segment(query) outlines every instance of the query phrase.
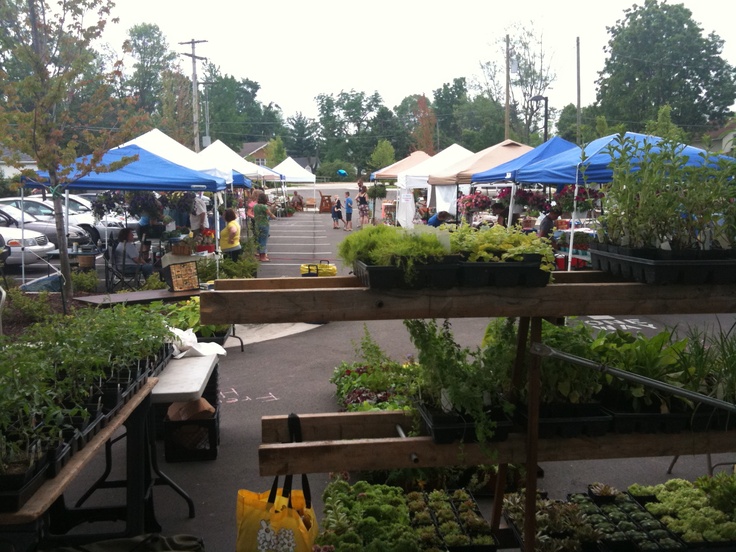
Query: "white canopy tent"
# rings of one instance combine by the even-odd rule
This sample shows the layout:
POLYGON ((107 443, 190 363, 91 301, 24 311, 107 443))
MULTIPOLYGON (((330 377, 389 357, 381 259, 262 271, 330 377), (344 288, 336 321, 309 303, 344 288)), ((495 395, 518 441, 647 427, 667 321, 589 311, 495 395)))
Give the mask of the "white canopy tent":
POLYGON ((490 169, 517 157, 533 149, 529 146, 508 139, 484 149, 470 156, 460 160, 444 170, 439 170, 430 174, 428 181, 432 202, 438 211, 447 211, 457 216, 457 196, 459 191, 465 194, 469 193, 473 174, 481 170, 490 169))
POLYGON ((120 146, 136 145, 167 160, 187 168, 224 179, 228 185, 233 182, 232 168, 226 163, 219 165, 204 157, 200 157, 197 153, 184 146, 158 129, 151 130, 125 143, 120 146))
POLYGON ((255 164, 243 158, 236 152, 219 140, 217 140, 197 154, 203 164, 207 164, 219 167, 226 166, 230 166, 232 170, 236 171, 245 177, 252 180, 280 180, 282 176, 275 171, 265 166, 255 164))
POLYGON ((302 183, 316 183, 316 176, 312 173, 302 167, 290 157, 287 158, 272 169, 283 176, 283 182, 302 183))
POLYGON ((462 159, 472 156, 473 152, 457 144, 453 144, 440 152, 407 170, 397 173, 398 200, 396 220, 403 228, 412 228, 415 211, 414 199, 411 190, 419 188, 427 189, 429 176, 433 172, 441 171, 462 159))

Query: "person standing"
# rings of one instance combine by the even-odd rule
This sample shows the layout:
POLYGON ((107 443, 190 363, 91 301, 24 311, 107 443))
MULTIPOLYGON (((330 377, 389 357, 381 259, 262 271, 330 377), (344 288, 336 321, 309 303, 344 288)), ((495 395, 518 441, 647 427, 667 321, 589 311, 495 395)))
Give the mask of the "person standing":
POLYGON ((361 228, 366 225, 370 223, 370 212, 367 193, 367 189, 364 185, 359 191, 356 199, 357 201, 361 228))
POLYGON ((268 205, 268 198, 266 194, 261 192, 258 196, 256 205, 254 207, 254 214, 255 234, 257 242, 257 248, 260 262, 270 262, 267 252, 267 245, 270 228, 270 220, 275 218, 268 205))
POLYGON ((223 255, 237 262, 242 252, 240 240, 241 227, 237 221, 237 217, 234 209, 230 208, 225 210, 224 217, 227 225, 220 231, 220 244, 223 255))
POLYGON ((561 210, 557 207, 553 207, 546 215, 541 221, 538 233, 538 237, 547 238, 551 238, 554 225, 554 222, 558 219, 561 214, 561 210))
POLYGON ((352 231, 353 227, 352 226, 353 200, 350 196, 350 192, 346 190, 345 195, 345 200, 344 204, 345 210, 345 222, 344 231, 352 231))
POLYGON ((331 212, 333 223, 333 229, 340 229, 340 222, 343 219, 342 214, 342 205, 339 196, 335 194, 334 199, 332 206, 331 212))
POLYGON ((201 193, 200 193, 195 196, 190 215, 190 228, 195 236, 201 233, 202 230, 209 227, 207 216, 207 205, 201 193))

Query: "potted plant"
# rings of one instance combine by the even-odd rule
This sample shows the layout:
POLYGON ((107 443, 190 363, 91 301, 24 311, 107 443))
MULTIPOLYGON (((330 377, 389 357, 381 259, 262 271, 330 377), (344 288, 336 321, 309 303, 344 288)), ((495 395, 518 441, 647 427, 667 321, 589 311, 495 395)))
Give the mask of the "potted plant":
POLYGON ((458 211, 462 214, 468 214, 488 209, 491 207, 492 201, 491 197, 479 191, 476 191, 469 194, 461 196, 458 200, 458 211))
POLYGON ((448 443, 459 439, 470 442, 477 441, 483 443, 507 439, 510 426, 506 413, 511 407, 503 398, 502 391, 509 386, 509 375, 504 366, 499 367, 494 360, 478 348, 473 350, 459 346, 455 341, 448 320, 440 326, 433 320, 404 320, 412 341, 417 350, 417 394, 417 407, 435 442, 448 443))
POLYGON ((355 274, 369 287, 385 288, 453 287, 457 282, 457 266, 454 259, 446 259, 450 249, 442 243, 436 232, 416 232, 393 226, 380 225, 366 228, 351 234, 338 245, 338 254, 345 264, 354 267, 355 274))
POLYGON ((463 224, 450 233, 451 252, 460 255, 462 259, 459 276, 461 285, 470 287, 491 285, 500 286, 518 285, 541 286, 548 284, 554 261, 554 252, 548 241, 539 238, 535 235, 526 233, 516 227, 508 228, 498 225, 476 229, 469 225, 463 224))
MULTIPOLYGON (((582 185, 577 186, 573 185, 565 185, 561 190, 552 194, 557 207, 561 209, 563 213, 587 213, 593 210, 597 204, 604 196, 602 192, 593 189, 588 186, 582 185)), ((578 215, 577 218, 585 218, 578 215)))
POLYGON ((197 245, 195 247, 196 251, 201 252, 215 252, 215 230, 208 228, 203 228, 200 233, 196 238, 197 245))
POLYGON ((733 257, 732 245, 736 236, 736 205, 731 200, 731 182, 736 171, 736 163, 706 157, 696 162, 683 154, 683 146, 665 139, 656 144, 651 141, 639 144, 625 137, 611 149, 613 159, 610 166, 613 173, 612 181, 604 187, 603 212, 598 240, 606 250, 599 246, 592 253, 593 267, 647 283, 708 283, 733 282, 736 277, 736 261, 733 257))

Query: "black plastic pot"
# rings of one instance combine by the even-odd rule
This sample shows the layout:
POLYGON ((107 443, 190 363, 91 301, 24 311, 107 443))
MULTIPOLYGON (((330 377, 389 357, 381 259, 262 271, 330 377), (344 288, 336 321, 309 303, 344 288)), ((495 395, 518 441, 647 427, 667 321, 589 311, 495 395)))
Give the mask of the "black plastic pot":
POLYGON ((715 252, 687 252, 677 255, 672 252, 667 252, 670 258, 662 258, 664 255, 657 250, 627 250, 627 254, 611 252, 611 245, 608 252, 598 249, 591 249, 591 262, 593 270, 600 270, 622 278, 648 284, 680 284, 691 285, 714 284, 728 284, 736 282, 736 261, 731 251, 715 252), (653 255, 659 258, 646 258, 653 255))
MULTIPOLYGON (((438 444, 448 444, 456 441, 471 442, 477 442, 474 419, 456 412, 445 412, 440 409, 424 403, 418 403, 417 407, 424 422, 428 432, 432 437, 434 442, 438 444)), ((506 417, 501 408, 493 408, 489 410, 489 415, 496 424, 494 434, 490 441, 499 442, 507 439, 512 425, 511 421, 506 417)))
MULTIPOLYGON (((605 435, 610 429, 613 417, 598 404, 556 404, 554 405, 541 405, 539 417, 539 438, 552 438, 557 437, 570 438, 585 435, 592 437, 605 435)), ((520 423, 527 427, 527 407, 524 406, 516 410, 520 423)))

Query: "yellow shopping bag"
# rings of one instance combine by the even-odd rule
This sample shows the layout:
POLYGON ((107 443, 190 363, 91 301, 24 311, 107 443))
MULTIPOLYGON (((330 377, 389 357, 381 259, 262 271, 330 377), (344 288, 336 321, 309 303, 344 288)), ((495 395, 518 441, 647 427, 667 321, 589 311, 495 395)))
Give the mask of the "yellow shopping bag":
MULTIPOLYGON (((311 552, 314 541, 318 533, 318 525, 312 505, 309 483, 306 475, 302 475, 302 490, 292 490, 292 475, 286 475, 283 488, 278 487, 278 475, 274 480, 271 491, 259 493, 239 489, 236 514, 237 530, 236 552, 311 552)), ((301 431, 298 427, 292 432, 293 423, 298 426, 298 417, 293 413, 289 418, 289 426, 293 440, 301 440, 301 431), (292 416, 296 419, 294 423, 292 416)))

